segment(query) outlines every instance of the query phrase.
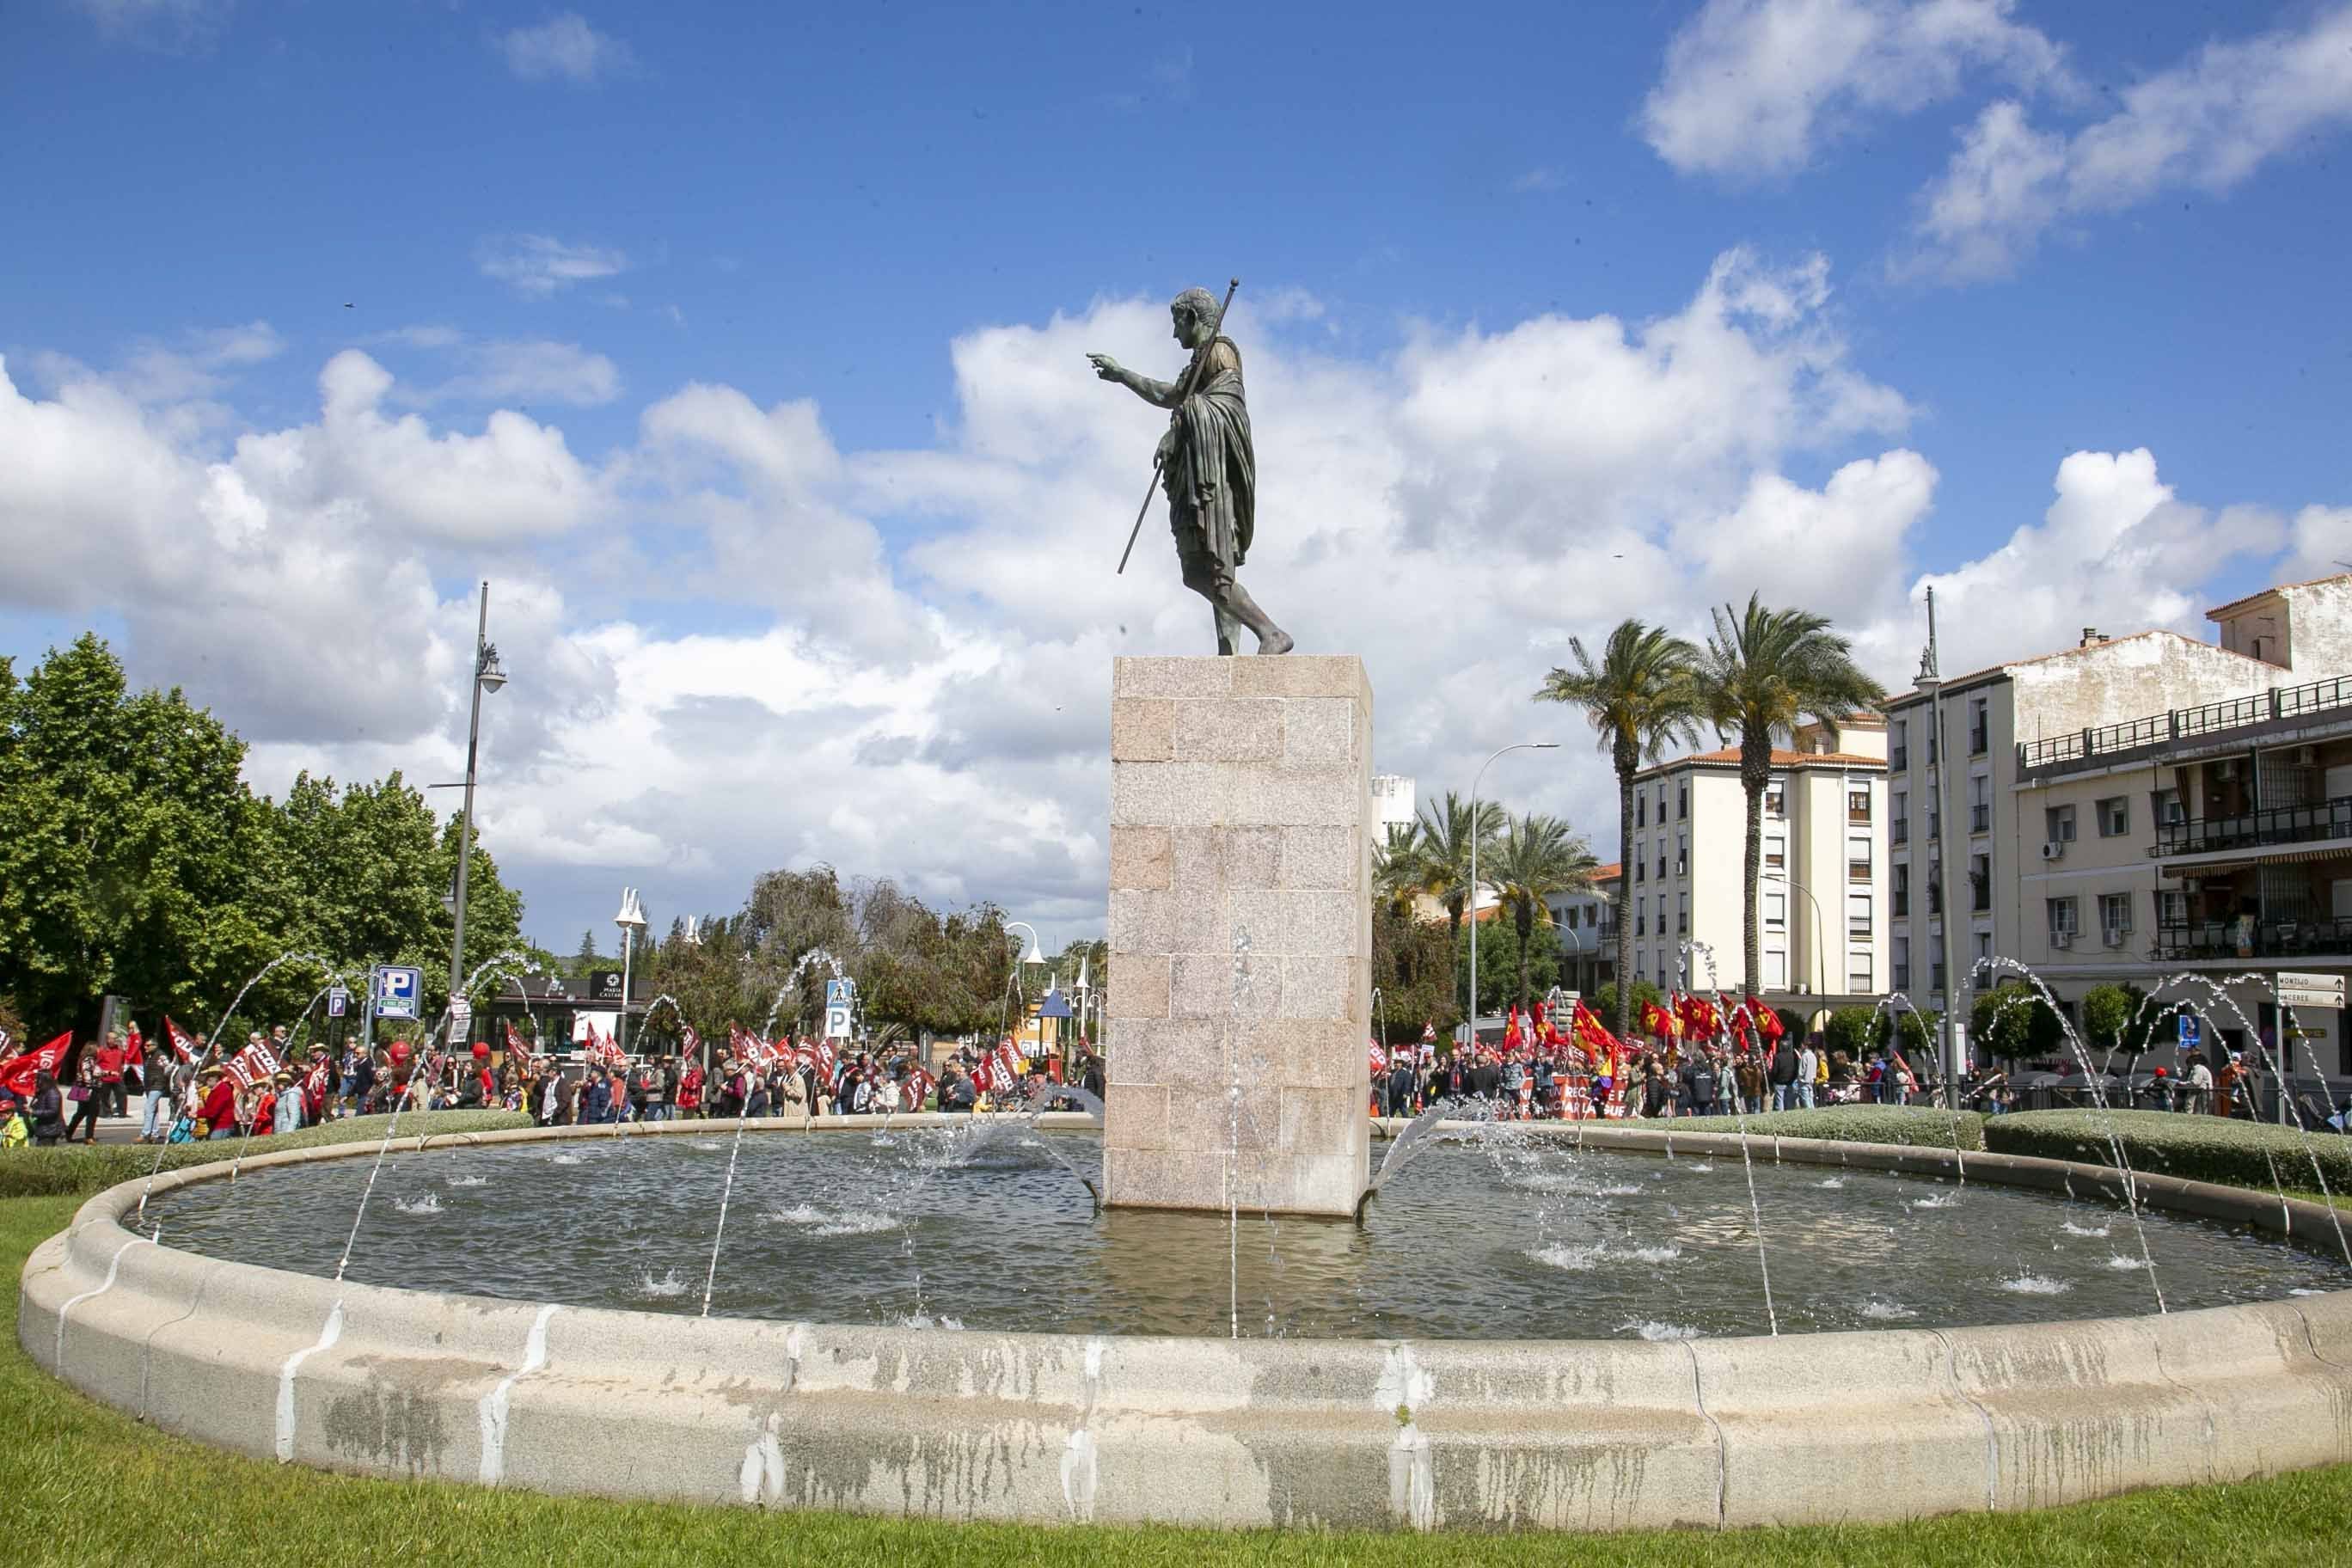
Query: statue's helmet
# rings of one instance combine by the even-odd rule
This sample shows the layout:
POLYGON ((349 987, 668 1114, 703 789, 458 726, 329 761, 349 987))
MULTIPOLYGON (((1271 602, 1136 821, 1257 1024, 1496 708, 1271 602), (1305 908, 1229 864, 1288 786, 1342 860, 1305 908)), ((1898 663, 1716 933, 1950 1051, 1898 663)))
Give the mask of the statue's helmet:
POLYGON ((1222 308, 1216 297, 1206 289, 1198 287, 1185 289, 1171 301, 1171 310, 1188 313, 1195 321, 1206 324, 1213 331, 1219 326, 1222 308))

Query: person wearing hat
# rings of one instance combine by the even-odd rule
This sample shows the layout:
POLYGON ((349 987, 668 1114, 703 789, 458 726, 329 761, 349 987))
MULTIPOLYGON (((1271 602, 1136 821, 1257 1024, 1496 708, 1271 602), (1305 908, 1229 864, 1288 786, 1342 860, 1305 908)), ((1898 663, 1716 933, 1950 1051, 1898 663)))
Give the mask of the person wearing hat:
POLYGON ((0 1151, 24 1147, 29 1140, 29 1127, 19 1108, 17 1100, 12 1096, 0 1092, 0 1151))
POLYGON ((228 1139, 236 1135, 236 1086, 218 1065, 206 1067, 199 1076, 199 1095, 197 1115, 201 1127, 198 1136, 210 1140, 228 1139))

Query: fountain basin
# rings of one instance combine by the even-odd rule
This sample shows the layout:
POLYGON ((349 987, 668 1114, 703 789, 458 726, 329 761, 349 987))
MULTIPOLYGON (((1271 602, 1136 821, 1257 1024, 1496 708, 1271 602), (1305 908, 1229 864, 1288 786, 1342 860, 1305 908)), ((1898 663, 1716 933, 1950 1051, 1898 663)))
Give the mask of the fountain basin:
MULTIPOLYGON (((2031 1324, 1683 1341, 1276 1340, 1000 1332, 683 1316, 359 1285, 198 1256, 142 1239, 121 1223, 140 1198, 135 1181, 96 1196, 26 1263, 18 1334, 34 1359, 89 1394, 180 1434, 251 1454, 355 1472, 447 1478, 546 1490, 975 1519, 1591 1529, 1869 1520, 2062 1503, 2149 1485, 2242 1478, 2352 1458, 2352 1291, 2144 1317, 2031 1324)), ((2326 1210, 2238 1190, 2141 1176, 2147 1205, 2306 1237, 2330 1230, 2326 1210)), ((1972 1152, 1968 1180, 2120 1195, 2120 1175, 2102 1167, 1972 1152)), ((1952 1170, 1951 1151, 1782 1141, 1782 1161, 1936 1175, 1952 1170)), ((1664 1130, 1595 1126, 1580 1133, 1589 1147, 1660 1148, 1664 1130)), ((608 1131, 525 1131, 458 1136, 473 1146, 613 1136, 608 1131)), ((246 1171, 374 1154, 339 1146, 248 1159, 246 1171)), ((1675 1136, 1676 1151, 1739 1157, 1737 1135, 1675 1136)), ((157 1193, 225 1177, 226 1166, 167 1174, 157 1193)), ((818 1121, 808 1135, 875 1131, 871 1118, 818 1121)), ((685 1123, 631 1135, 710 1137, 711 1125, 685 1123)))

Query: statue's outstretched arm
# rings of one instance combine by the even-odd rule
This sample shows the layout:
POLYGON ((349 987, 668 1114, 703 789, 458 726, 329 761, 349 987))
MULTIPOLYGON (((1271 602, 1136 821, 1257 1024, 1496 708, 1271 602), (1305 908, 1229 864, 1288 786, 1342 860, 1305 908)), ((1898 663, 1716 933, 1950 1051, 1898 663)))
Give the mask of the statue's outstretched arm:
POLYGON ((1088 358, 1099 378, 1125 386, 1139 396, 1159 407, 1173 409, 1178 403, 1175 384, 1148 378, 1121 366, 1108 354, 1090 353, 1088 358))

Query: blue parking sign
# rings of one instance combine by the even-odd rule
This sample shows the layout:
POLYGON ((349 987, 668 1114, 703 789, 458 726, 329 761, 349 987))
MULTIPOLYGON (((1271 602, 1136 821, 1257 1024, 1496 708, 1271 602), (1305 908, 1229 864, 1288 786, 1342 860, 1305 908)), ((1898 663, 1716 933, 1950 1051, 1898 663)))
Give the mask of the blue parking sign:
POLYGON ((374 1010, 377 1017, 415 1020, 418 1017, 422 973, 420 968, 383 965, 374 971, 374 1010))

